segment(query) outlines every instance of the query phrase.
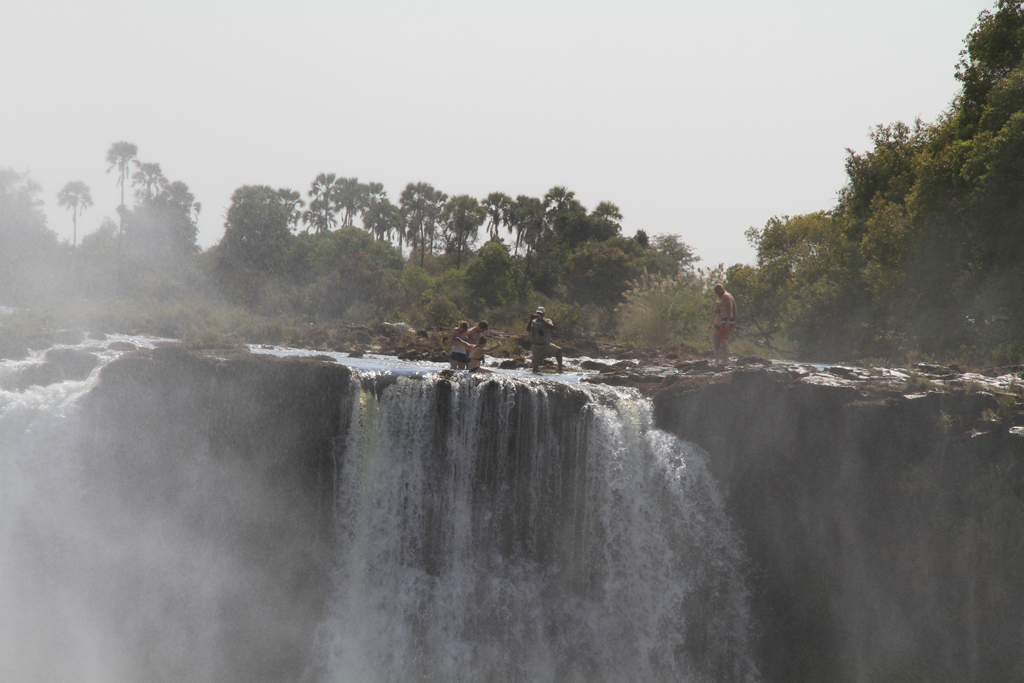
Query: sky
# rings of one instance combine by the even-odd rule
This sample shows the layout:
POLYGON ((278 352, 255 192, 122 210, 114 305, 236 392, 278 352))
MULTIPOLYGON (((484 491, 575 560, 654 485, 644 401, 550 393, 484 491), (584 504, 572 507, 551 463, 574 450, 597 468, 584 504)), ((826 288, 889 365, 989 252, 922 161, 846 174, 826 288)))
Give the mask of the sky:
POLYGON ((69 180, 85 181, 96 204, 79 219, 79 240, 115 214, 121 195, 104 159, 113 141, 136 143, 140 161, 159 163, 167 179, 184 181, 201 204, 199 243, 204 249, 220 241, 231 193, 241 185, 256 184, 307 191, 316 175, 324 172, 383 183, 394 202, 408 182, 426 181, 450 195, 468 194, 483 199, 490 191, 541 196, 552 186, 567 186, 588 209, 609 200, 621 209, 623 234, 679 234, 707 265, 753 263, 755 256, 743 233, 777 215, 794 215, 832 208, 844 183, 846 150, 866 151, 874 125, 937 119, 958 91, 954 75, 964 37, 991 2, 970 0, 697 0, 609 2, 598 0, 277 1, 0 0, 0 167, 28 173, 41 186, 50 228, 71 242, 72 215, 56 203, 56 194, 69 180))

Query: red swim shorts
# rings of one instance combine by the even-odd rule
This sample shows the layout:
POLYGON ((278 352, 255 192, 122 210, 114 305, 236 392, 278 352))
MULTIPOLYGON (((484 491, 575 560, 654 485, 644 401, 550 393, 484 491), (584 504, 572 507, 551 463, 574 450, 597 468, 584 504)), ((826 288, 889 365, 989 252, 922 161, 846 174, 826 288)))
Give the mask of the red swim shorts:
POLYGON ((728 340, 730 337, 732 332, 735 327, 735 324, 730 322, 728 323, 724 322, 719 325, 717 332, 718 339, 723 340, 728 340))

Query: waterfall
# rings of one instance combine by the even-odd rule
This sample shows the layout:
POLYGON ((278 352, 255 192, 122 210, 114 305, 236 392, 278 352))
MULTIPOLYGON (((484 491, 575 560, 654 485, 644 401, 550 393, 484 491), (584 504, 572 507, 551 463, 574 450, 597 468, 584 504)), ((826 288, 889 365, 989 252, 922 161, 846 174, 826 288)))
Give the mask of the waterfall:
MULTIPOLYGON (((63 382, 44 387, 34 386, 22 391, 0 391, 0 680, 21 681, 63 680, 100 681, 92 672, 94 647, 90 626, 83 617, 90 612, 83 605, 83 564, 88 561, 88 538, 75 523, 79 503, 87 493, 82 486, 82 463, 72 448, 79 427, 77 402, 96 382, 95 374, 85 381, 63 382)), ((34 364, 7 362, 0 364, 0 380, 34 364)))
MULTIPOLYGON (((756 681, 743 555, 701 450, 652 427, 650 405, 631 390, 575 385, 525 378, 354 373, 334 410, 336 436, 324 448, 328 464, 298 464, 334 490, 333 500, 298 507, 287 502, 303 487, 291 484, 271 489, 281 463, 228 447, 243 435, 272 452, 296 427, 244 418, 256 406, 267 416, 280 409, 246 387, 271 385, 259 369, 218 373, 204 366, 150 375, 139 356, 116 374, 136 392, 111 398, 111 384, 97 367, 86 379, 0 392, 0 680, 161 681, 307 680, 349 682, 756 681), (318 551, 304 551, 325 534, 324 585, 301 578, 318 551), (290 525, 322 508, 332 523, 309 520, 309 533, 290 525), (106 386, 104 398, 82 408, 106 386)), ((26 368, 42 361, 0 362, 0 387, 26 368)), ((94 348, 103 365, 119 355, 94 348)), ((296 373, 279 364, 273 382, 296 373)), ((307 363, 300 386, 319 371, 307 363)))
POLYGON ((323 667, 334 681, 745 681, 757 679, 749 656, 747 598, 741 574, 743 558, 700 450, 652 427, 649 404, 629 390, 573 388, 501 378, 425 381, 402 378, 379 393, 370 382, 357 387, 348 436, 338 447, 338 562, 331 616, 323 628, 323 667))

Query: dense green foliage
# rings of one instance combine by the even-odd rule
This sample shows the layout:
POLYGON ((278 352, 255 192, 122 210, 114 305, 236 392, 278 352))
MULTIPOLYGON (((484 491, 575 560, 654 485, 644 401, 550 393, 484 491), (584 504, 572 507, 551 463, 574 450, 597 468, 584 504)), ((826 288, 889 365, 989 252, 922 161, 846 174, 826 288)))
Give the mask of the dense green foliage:
POLYGON ((1020 1, 1000 0, 994 12, 983 12, 967 38, 955 76, 963 86, 950 108, 937 122, 877 126, 871 135, 872 149, 862 154, 849 151, 846 166, 848 181, 832 210, 800 216, 771 218, 762 229, 747 232, 758 253, 756 268, 735 265, 728 273, 730 290, 745 304, 747 324, 767 338, 783 333, 805 354, 818 357, 904 359, 909 355, 978 360, 1019 360, 1024 354, 1024 58, 1024 10, 1020 1))

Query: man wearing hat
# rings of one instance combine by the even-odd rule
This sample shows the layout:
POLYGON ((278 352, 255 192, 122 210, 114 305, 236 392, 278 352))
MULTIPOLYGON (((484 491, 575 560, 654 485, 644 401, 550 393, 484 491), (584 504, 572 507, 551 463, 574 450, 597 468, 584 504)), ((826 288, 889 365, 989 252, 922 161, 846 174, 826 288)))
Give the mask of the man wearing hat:
POLYGON ((527 326, 527 330, 530 334, 532 357, 532 371, 535 373, 539 372, 539 366, 544 359, 554 355, 557 360, 559 374, 563 372, 562 363, 562 352, 560 348, 551 343, 551 336, 554 325, 550 319, 544 317, 545 307, 538 307, 535 313, 530 316, 530 320, 527 326))

